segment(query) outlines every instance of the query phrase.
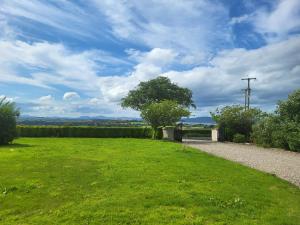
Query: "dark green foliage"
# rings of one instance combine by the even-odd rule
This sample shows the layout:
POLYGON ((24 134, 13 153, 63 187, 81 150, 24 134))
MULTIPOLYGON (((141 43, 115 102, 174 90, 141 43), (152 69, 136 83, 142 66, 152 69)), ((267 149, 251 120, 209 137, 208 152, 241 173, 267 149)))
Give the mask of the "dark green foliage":
POLYGON ((122 107, 129 107, 139 111, 150 104, 159 102, 163 100, 172 100, 185 107, 191 107, 189 106, 195 107, 195 106, 192 100, 192 92, 187 88, 183 88, 171 82, 169 78, 165 77, 159 77, 146 82, 141 82, 135 90, 131 90, 126 97, 122 99, 122 107))
POLYGON ((254 108, 248 109, 250 110, 245 110, 243 106, 237 105, 227 106, 221 109, 222 110, 217 109, 214 113, 211 113, 213 119, 217 122, 220 134, 220 141, 233 141, 234 134, 241 134, 245 136, 247 141, 250 139, 250 134, 252 130, 252 126, 262 118, 266 115, 259 109, 254 108))
POLYGON ((189 138, 190 137, 199 137, 210 138, 211 136, 211 129, 201 128, 199 129, 183 129, 183 137, 189 138))
POLYGON ((283 101, 279 101, 278 106, 276 112, 276 114, 280 115, 281 118, 287 121, 292 121, 298 124, 300 124, 300 88, 289 95, 287 100, 283 101))
POLYGON ((300 127, 297 123, 289 121, 282 120, 282 118, 278 115, 271 115, 261 121, 253 127, 253 131, 252 136, 253 142, 261 146, 266 147, 270 147, 281 148, 296 151, 300 151, 300 127))
POLYGON ((233 142, 238 143, 245 143, 246 142, 246 138, 245 135, 237 133, 238 134, 234 134, 233 138, 233 142))
POLYGON ((290 94, 287 100, 279 102, 277 109, 275 113, 270 115, 262 120, 257 124, 253 128, 252 138, 255 143, 262 146, 267 147, 273 147, 286 149, 294 151, 300 151, 300 94, 300 89, 290 94))
POLYGON ((17 109, 16 108, 14 103, 8 101, 7 102, 5 98, 1 99, 0 100, 0 145, 5 144, 11 143, 16 136, 17 135, 16 128, 16 120, 19 115, 19 110, 17 109))
POLYGON ((152 136, 153 139, 158 139, 159 140, 163 138, 163 132, 162 127, 159 127, 156 129, 151 130, 153 131, 152 136))
POLYGON ((176 126, 174 130, 174 139, 175 141, 182 142, 183 135, 182 124, 180 124, 176 126))
POLYGON ((146 127, 70 127, 48 126, 18 126, 17 128, 19 136, 24 137, 80 137, 103 138, 117 138, 121 137, 126 138, 126 137, 137 138, 151 138, 153 134, 152 128, 146 127))

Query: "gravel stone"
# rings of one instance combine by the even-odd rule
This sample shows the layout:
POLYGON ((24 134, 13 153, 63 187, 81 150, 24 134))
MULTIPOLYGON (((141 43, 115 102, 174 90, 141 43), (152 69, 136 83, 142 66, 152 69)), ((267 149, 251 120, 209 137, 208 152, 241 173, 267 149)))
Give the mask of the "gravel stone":
POLYGON ((213 142, 209 141, 197 140, 188 140, 186 139, 182 141, 186 145, 199 149, 203 151, 229 160, 234 161, 258 170, 273 174, 296 185, 296 186, 300 187, 300 153, 288 151, 272 148, 266 148, 258 147, 252 144, 244 144, 213 142))

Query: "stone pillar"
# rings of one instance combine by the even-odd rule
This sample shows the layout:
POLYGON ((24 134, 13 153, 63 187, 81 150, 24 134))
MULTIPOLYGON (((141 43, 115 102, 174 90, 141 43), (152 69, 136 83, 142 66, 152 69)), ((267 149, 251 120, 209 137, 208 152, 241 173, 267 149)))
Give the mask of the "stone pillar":
POLYGON ((219 132, 217 128, 215 128, 211 130, 211 137, 212 141, 216 141, 214 142, 218 141, 219 137, 219 132))
POLYGON ((163 139, 170 140, 170 141, 174 141, 174 132, 175 128, 173 127, 164 127, 162 128, 163 134, 163 139))

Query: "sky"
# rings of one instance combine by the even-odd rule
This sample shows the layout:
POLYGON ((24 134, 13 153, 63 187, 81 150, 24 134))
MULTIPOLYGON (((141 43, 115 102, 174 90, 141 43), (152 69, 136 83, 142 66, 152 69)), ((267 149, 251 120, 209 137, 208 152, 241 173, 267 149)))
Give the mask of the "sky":
POLYGON ((218 107, 235 104, 243 104, 244 98, 242 89, 246 87, 246 82, 240 79, 246 77, 257 77, 256 81, 251 82, 253 92, 251 98, 251 105, 270 112, 274 110, 278 100, 287 98, 290 92, 300 87, 300 0, 294 0, 74 0, 0 0, 0 97, 6 96, 8 100, 16 102, 23 115, 40 116, 65 116, 69 117, 90 116, 138 117, 139 113, 129 109, 122 109, 119 102, 130 90, 135 88, 141 81, 146 81, 161 76, 169 77, 171 81, 183 87, 190 88, 193 92, 193 98, 197 108, 191 112, 193 116, 207 116, 218 107))

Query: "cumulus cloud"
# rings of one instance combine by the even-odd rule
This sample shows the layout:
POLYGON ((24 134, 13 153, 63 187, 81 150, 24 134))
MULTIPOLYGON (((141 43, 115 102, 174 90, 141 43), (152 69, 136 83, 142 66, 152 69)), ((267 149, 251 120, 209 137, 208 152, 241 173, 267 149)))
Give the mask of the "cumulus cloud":
POLYGON ((255 76, 259 79, 253 84, 253 104, 273 107, 277 99, 283 98, 299 84, 300 37, 295 34, 299 29, 299 0, 276 0, 270 9, 263 8, 239 17, 230 18, 228 7, 215 1, 203 0, 179 1, 159 0, 143 1, 128 1, 91 0, 89 6, 97 6, 90 14, 74 3, 63 1, 56 4, 37 0, 29 1, 3 0, 0 9, 0 81, 4 86, 13 84, 33 86, 52 94, 61 88, 74 91, 65 93, 63 99, 55 100, 51 94, 37 98, 30 106, 36 114, 42 112, 74 115, 80 111, 86 113, 99 111, 123 114, 124 112, 119 105, 120 99, 139 83, 156 77, 160 75, 170 77, 172 81, 193 90, 195 99, 201 114, 223 104, 240 103, 244 100, 240 89, 246 86, 240 79, 245 76, 255 76), (98 32, 108 32, 99 39, 108 37, 120 48, 115 56, 104 51, 90 48, 74 50, 64 42, 57 43, 24 37, 26 34, 13 29, 10 25, 17 21, 21 24, 20 18, 24 19, 22 26, 41 24, 63 33, 82 38, 82 36, 97 37, 98 32), (234 48, 231 42, 232 25, 248 22, 252 23, 255 31, 272 41, 265 46, 257 49, 234 48), (77 99, 66 106, 63 100, 77 99), (104 26, 99 27, 99 17, 104 26), (105 68, 116 68, 109 71, 105 68), (93 13, 98 14, 95 19, 93 13))
POLYGON ((56 44, 45 42, 41 42, 27 43, 23 41, 5 40, 0 40, 0 50, 1 54, 0 63, 0 70, 1 74, 0 78, 0 82, 9 83, 17 83, 52 89, 54 85, 63 85, 72 88, 83 90, 87 92, 99 92, 99 86, 93 81, 97 81, 98 79, 97 73, 102 70, 102 65, 116 65, 120 66, 129 63, 121 59, 118 59, 102 51, 93 50, 80 52, 72 52, 62 44, 56 44))
POLYGON ((72 100, 80 98, 79 94, 75 92, 66 92, 63 96, 63 100, 72 100))
MULTIPOLYGON (((11 73, 15 76, 9 76, 11 82, 24 82, 18 78, 30 79, 30 83, 37 84, 50 88, 54 88, 56 84, 64 85, 91 97, 89 104, 105 105, 111 108, 117 108, 120 113, 119 101, 124 96, 141 81, 145 81, 161 75, 169 77, 178 84, 192 89, 194 93, 194 98, 199 108, 207 110, 223 104, 242 103, 243 99, 240 89, 246 86, 240 79, 245 76, 254 76, 258 78, 253 87, 253 103, 259 106, 263 104, 267 107, 274 107, 277 100, 284 97, 299 84, 300 37, 296 36, 278 43, 274 43, 258 49, 249 50, 245 49, 235 49, 222 51, 218 54, 206 65, 198 66, 188 70, 172 70, 167 66, 178 61, 178 54, 172 50, 156 48, 148 52, 131 51, 131 57, 135 57, 136 64, 129 75, 97 76, 97 67, 93 66, 96 62, 85 52, 76 54, 68 51, 65 47, 43 43, 39 44, 33 44, 17 43, 11 44, 20 55, 13 58, 6 52, 5 60, 11 59, 10 63, 15 61, 16 57, 27 67, 39 65, 43 70, 47 69, 49 72, 38 72, 34 71, 25 77, 11 68, 11 73), (71 60, 65 60, 66 54, 71 60), (160 60, 159 56, 168 58, 160 60), (43 57, 48 54, 46 61, 43 57), (31 50, 26 53, 25 49, 31 50)), ((78 92, 65 93, 64 99, 78 99, 78 92)))
POLYGON ((257 78, 253 86, 253 104, 257 106, 262 106, 268 109, 273 108, 277 101, 282 98, 287 96, 289 92, 299 88, 300 79, 299 72, 300 48, 300 37, 294 37, 285 41, 263 47, 259 49, 248 50, 244 49, 238 49, 222 51, 211 61, 209 66, 203 67, 197 67, 187 71, 170 71, 162 75, 172 78, 170 79, 193 90, 196 102, 199 107, 210 107, 214 108, 219 105, 225 104, 242 103, 243 99, 242 93, 240 89, 246 87, 246 83, 241 81, 241 77, 253 76, 257 78))
POLYGON ((281 37, 286 35, 292 32, 300 31, 300 0, 280 0, 274 8, 274 9, 270 11, 264 10, 259 10, 255 19, 255 25, 258 31, 266 35, 272 36, 277 35, 281 37))

